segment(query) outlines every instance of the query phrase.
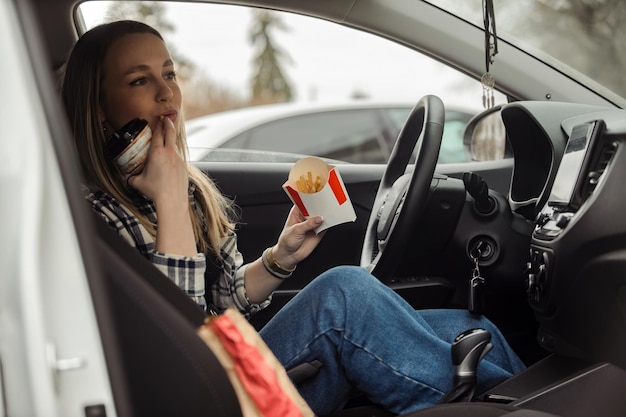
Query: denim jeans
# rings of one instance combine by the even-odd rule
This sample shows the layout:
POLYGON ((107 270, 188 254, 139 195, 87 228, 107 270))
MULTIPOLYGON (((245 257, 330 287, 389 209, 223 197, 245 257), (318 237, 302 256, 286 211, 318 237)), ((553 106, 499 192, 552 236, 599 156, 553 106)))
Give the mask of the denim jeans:
POLYGON ((435 404, 452 386, 454 368, 451 362, 450 346, 455 337, 465 330, 480 327, 491 331, 493 348, 479 364, 477 393, 491 387, 524 369, 524 365, 511 349, 498 329, 485 318, 473 316, 468 311, 445 309, 416 311, 398 295, 362 268, 351 266, 341 266, 329 270, 315 279, 285 306, 277 314, 259 333, 279 360, 287 369, 307 361, 319 360, 324 364, 319 374, 298 386, 299 391, 317 415, 325 415, 342 408, 355 392, 362 392, 373 402, 396 414, 401 414, 435 404))

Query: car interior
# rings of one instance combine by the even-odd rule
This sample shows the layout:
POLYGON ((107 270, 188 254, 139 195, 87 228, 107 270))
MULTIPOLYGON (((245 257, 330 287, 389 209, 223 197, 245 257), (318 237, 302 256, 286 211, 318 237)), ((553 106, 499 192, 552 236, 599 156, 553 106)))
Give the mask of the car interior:
MULTIPOLYGON (((511 97, 523 97, 476 115, 467 126, 468 147, 473 133, 495 112, 504 124, 510 159, 480 163, 437 165, 446 103, 433 94, 415 98, 415 105, 398 137, 387 164, 343 164, 337 165, 357 215, 356 221, 330 228, 316 251, 298 266, 296 273, 275 292, 271 306, 250 318, 257 330, 316 276, 335 265, 360 265, 396 291, 415 308, 467 308, 494 321, 528 368, 505 382, 465 400, 436 405, 410 414, 414 416, 554 416, 625 415, 626 406, 626 216, 621 215, 626 201, 623 183, 626 167, 626 111, 614 105, 538 99, 536 94, 509 91, 511 97), (477 287, 472 280, 478 274, 485 281, 477 287)), ((73 13, 77 0, 14 1, 20 23, 34 30, 26 34, 29 56, 66 189, 67 199, 87 276, 116 410, 105 410, 103 404, 86 404, 84 416, 155 416, 242 416, 236 397, 219 362, 195 332, 206 315, 155 267, 91 214, 81 195, 78 166, 57 92, 57 78, 69 50, 78 36, 73 13)), ((293 163, 281 162, 195 162, 240 209, 239 249, 247 260, 255 259, 276 240, 292 204, 281 188, 293 163)), ((403 41, 407 40, 379 21, 399 15, 407 1, 299 0, 214 1, 305 14, 403 41)), ((388 412, 358 395, 337 416, 391 416, 388 412)), ((427 3, 411 9, 410 14, 424 12, 439 16, 443 11, 427 3)), ((316 375, 291 373, 294 382, 316 375)), ((514 47, 503 45, 504 54, 515 55, 514 47)), ((432 28, 420 28, 414 36, 419 37, 432 28)), ((419 45, 427 51, 432 39, 419 45)))

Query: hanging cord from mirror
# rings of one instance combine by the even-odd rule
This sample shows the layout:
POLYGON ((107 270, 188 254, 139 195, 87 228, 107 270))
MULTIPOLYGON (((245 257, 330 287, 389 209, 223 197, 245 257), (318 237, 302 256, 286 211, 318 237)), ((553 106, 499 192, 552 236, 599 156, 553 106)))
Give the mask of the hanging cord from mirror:
POLYGON ((494 93, 495 79, 490 72, 490 67, 494 62, 496 53, 498 53, 496 27, 493 0, 482 0, 482 5, 485 40, 484 44, 485 54, 485 66, 486 72, 482 75, 481 80, 483 91, 482 101, 484 109, 489 109, 495 105, 494 93))

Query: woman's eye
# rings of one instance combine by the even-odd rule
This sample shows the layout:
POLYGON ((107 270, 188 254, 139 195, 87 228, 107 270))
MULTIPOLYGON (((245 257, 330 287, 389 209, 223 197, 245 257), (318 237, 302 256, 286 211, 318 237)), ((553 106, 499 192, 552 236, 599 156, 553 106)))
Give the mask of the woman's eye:
POLYGON ((176 79, 176 72, 174 71, 170 71, 165 74, 165 78, 171 80, 176 79))
POLYGON ((130 82, 130 85, 141 85, 145 84, 146 80, 143 76, 142 78, 139 78, 130 82))

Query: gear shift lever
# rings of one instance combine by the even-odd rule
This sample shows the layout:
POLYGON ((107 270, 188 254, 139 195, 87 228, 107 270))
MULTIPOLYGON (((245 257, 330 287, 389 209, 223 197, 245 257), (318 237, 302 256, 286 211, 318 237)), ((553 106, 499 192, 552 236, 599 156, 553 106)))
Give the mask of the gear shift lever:
POLYGON ((475 390, 477 379, 477 368, 480 361, 492 348, 491 339, 491 335, 487 330, 478 328, 466 331, 457 336, 452 344, 451 349, 452 362, 456 366, 452 389, 442 397, 439 403, 462 402, 471 401, 475 390))

